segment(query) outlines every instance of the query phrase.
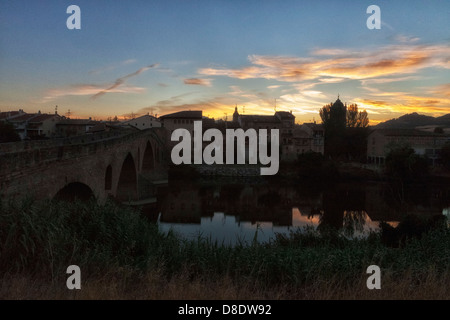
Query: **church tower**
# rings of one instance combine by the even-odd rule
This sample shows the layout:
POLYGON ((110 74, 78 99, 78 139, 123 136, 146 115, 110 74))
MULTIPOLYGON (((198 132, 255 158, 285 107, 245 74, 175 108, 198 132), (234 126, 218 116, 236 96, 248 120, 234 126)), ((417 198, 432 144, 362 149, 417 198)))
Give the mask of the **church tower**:
POLYGON ((336 130, 341 131, 345 130, 346 124, 346 119, 347 107, 342 102, 339 98, 338 94, 338 99, 333 103, 330 109, 330 118, 331 124, 336 130))
POLYGON ((237 123, 238 122, 239 114, 237 109, 237 105, 236 104, 235 110, 233 114, 233 122, 237 123))

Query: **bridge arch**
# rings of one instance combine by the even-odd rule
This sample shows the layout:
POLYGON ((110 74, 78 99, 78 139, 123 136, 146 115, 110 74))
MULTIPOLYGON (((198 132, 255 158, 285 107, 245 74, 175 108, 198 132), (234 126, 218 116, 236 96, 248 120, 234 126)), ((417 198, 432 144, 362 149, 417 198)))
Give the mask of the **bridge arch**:
POLYGON ((88 201, 93 198, 94 198, 94 194, 91 188, 87 185, 83 183, 79 182, 73 182, 66 185, 57 192, 53 199, 61 201, 67 201, 71 202, 76 201, 88 201))
POLYGON ((106 169, 105 176, 105 191, 108 191, 112 189, 112 166, 110 165, 108 165, 106 169))
POLYGON ((137 171, 140 172, 141 166, 141 154, 140 149, 138 146, 137 155, 137 171))
POLYGON ((116 198, 121 201, 135 200, 137 197, 137 172, 135 163, 131 153, 128 153, 124 161, 123 162, 119 177, 118 183, 117 187, 116 198))
POLYGON ((155 167, 155 156, 152 145, 151 144, 148 140, 145 149, 145 151, 143 156, 142 167, 142 171, 144 172, 148 172, 154 169, 155 167))

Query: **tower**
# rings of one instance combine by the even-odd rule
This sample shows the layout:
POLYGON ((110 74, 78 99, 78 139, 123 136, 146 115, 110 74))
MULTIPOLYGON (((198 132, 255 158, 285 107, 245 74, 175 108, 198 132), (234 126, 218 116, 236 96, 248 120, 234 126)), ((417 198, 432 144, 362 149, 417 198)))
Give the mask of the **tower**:
POLYGON ((239 114, 237 108, 237 104, 235 107, 235 110, 233 114, 233 122, 237 123, 238 122, 239 114))

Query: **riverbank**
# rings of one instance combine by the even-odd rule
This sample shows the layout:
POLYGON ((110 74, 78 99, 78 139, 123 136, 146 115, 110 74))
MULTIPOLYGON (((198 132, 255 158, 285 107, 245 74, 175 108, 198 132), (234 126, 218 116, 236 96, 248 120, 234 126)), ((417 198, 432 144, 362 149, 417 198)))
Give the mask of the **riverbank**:
POLYGON ((137 212, 108 202, 104 206, 93 203, 76 203, 68 205, 64 203, 27 201, 20 204, 2 204, 0 208, 1 278, 0 299, 448 299, 450 274, 448 263, 450 259, 450 230, 443 226, 403 242, 400 248, 388 247, 383 244, 380 234, 373 234, 364 239, 349 240, 334 232, 306 230, 279 237, 268 243, 256 243, 227 247, 201 238, 189 241, 179 239, 174 233, 163 234, 137 212), (72 291, 65 288, 67 277, 66 270, 68 265, 78 265, 81 270, 82 290, 72 291), (366 284, 368 276, 366 270, 369 265, 378 265, 381 269, 381 290, 368 290, 366 284))
POLYGON ((447 285, 450 281, 449 273, 441 274, 431 271, 422 279, 418 279, 410 272, 399 279, 394 275, 382 274, 381 290, 368 290, 366 286, 367 276, 361 276, 351 284, 346 284, 339 280, 337 275, 335 279, 324 281, 317 281, 313 284, 295 285, 283 283, 267 288, 251 281, 246 279, 235 281, 229 277, 225 277, 219 280, 200 278, 190 279, 187 274, 179 274, 169 279, 156 270, 135 277, 127 277, 128 270, 119 269, 115 271, 111 271, 103 276, 84 278, 82 273, 82 285, 81 290, 68 290, 65 286, 66 277, 60 277, 53 282, 24 275, 6 275, 0 278, 0 299, 5 300, 131 300, 448 300, 450 289, 447 285))

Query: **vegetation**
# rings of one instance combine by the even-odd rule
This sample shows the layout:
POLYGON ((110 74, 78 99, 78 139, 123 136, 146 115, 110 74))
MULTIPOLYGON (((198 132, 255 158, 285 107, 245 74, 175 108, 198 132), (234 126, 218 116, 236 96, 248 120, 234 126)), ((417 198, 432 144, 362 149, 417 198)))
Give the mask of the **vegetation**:
POLYGON ((325 155, 335 159, 343 159, 350 160, 365 161, 366 157, 367 140, 369 119, 366 111, 359 111, 357 104, 352 104, 346 107, 339 99, 334 103, 323 106, 319 111, 325 131, 325 155))
POLYGON ((339 177, 339 173, 335 164, 330 160, 326 160, 324 156, 320 153, 312 152, 308 152, 303 154, 298 155, 298 158, 296 162, 296 170, 299 178, 304 179, 325 180, 323 181, 333 180, 337 180, 339 177))
POLYGON ((0 143, 12 142, 21 141, 20 137, 16 132, 13 125, 9 123, 0 121, 0 143))
POLYGON ((444 132, 444 131, 443 127, 435 127, 433 132, 439 134, 443 134, 444 132))
POLYGON ((365 285, 367 265, 377 264, 382 268, 382 290, 378 297, 387 298, 403 296, 403 298, 447 298, 450 288, 444 285, 450 278, 449 262, 450 258, 450 230, 444 226, 425 233, 421 238, 404 239, 402 248, 391 248, 382 244, 379 234, 372 234, 366 239, 349 240, 333 232, 320 233, 314 230, 293 231, 290 236, 279 236, 270 243, 241 244, 234 247, 227 247, 203 238, 192 241, 181 240, 172 233, 164 234, 135 211, 118 206, 111 202, 101 205, 94 203, 74 203, 69 206, 65 203, 26 201, 20 204, 2 203, 0 209, 0 272, 3 276, 0 288, 0 298, 145 298, 182 299, 192 298, 247 299, 259 298, 282 299, 309 298, 347 298, 377 297, 377 293, 369 293, 365 285), (80 266, 82 273, 82 290, 77 294, 64 289, 66 267, 72 264, 80 266))
POLYGON ((417 155, 413 149, 407 145, 399 144, 390 144, 388 146, 389 150, 386 156, 386 161, 385 168, 387 176, 394 180, 407 181, 421 180, 428 175, 429 167, 426 157, 417 155))
POLYGON ((366 111, 358 111, 358 107, 357 104, 351 104, 351 105, 347 107, 346 120, 346 124, 347 128, 367 128, 369 124, 369 120, 368 115, 366 111))
POLYGON ((443 147, 441 153, 441 158, 443 166, 448 170, 450 170, 450 142, 447 142, 443 147))

